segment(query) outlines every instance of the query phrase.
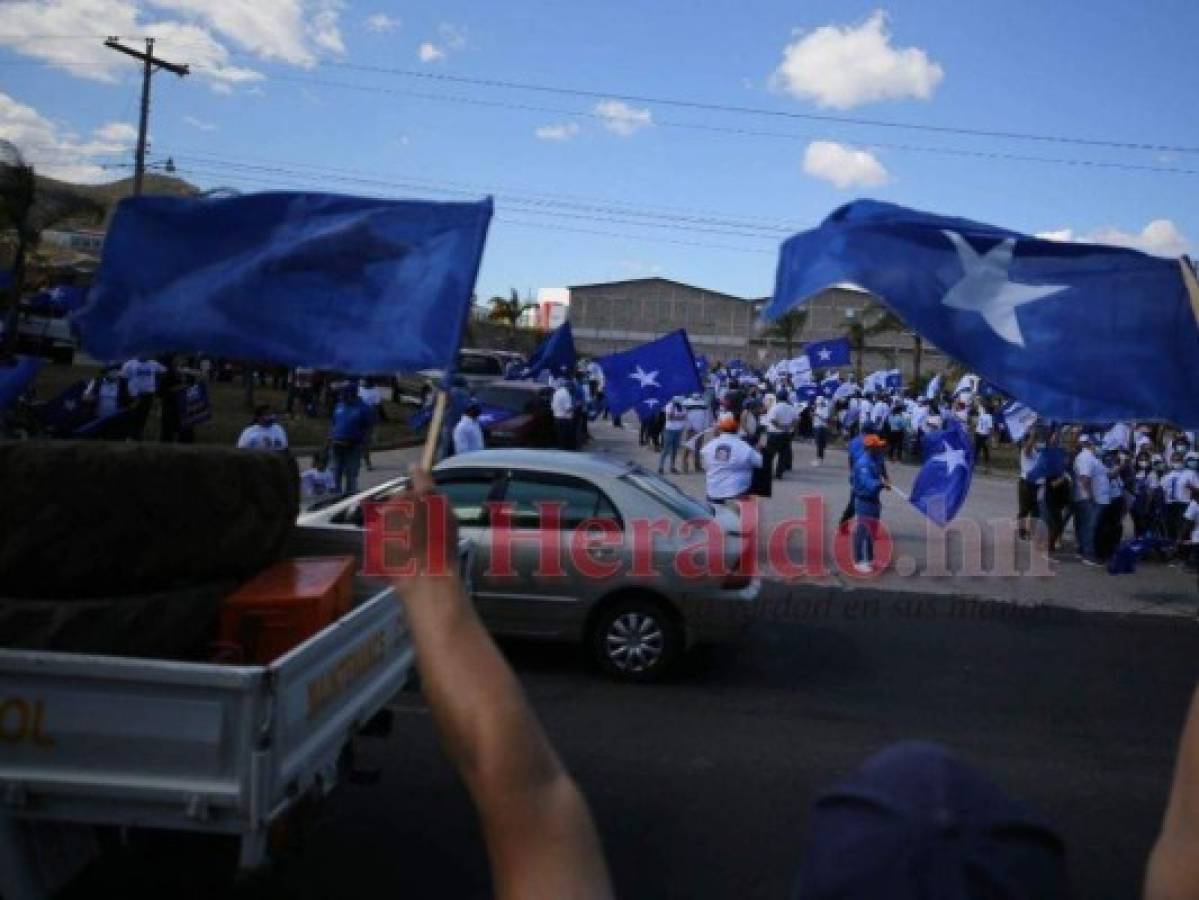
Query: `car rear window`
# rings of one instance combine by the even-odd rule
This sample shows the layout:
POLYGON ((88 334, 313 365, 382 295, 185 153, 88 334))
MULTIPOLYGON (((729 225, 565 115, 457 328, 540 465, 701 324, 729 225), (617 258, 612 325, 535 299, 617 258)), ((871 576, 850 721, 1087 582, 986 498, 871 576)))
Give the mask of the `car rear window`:
POLYGON ((501 408, 516 413, 523 413, 535 402, 540 398, 538 393, 518 388, 492 385, 482 388, 476 393, 477 399, 482 403, 501 408))
POLYGON ((687 494, 671 482, 650 472, 639 466, 633 465, 621 478, 641 492, 650 496, 683 519, 710 518, 714 513, 709 505, 687 494))
POLYGON ((459 373, 465 375, 502 375, 502 368, 499 360, 489 356, 465 355, 459 356, 458 367, 459 373))

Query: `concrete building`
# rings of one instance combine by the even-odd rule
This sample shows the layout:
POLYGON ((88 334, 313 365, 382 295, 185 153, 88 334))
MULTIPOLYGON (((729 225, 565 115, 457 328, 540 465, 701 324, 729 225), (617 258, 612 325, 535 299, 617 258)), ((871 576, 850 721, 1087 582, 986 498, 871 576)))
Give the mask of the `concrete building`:
POLYGON ((758 309, 757 302, 661 278, 640 279, 570 287, 569 319, 577 348, 584 355, 600 355, 626 349, 661 336, 680 327, 687 329, 694 351, 715 360, 743 357, 748 350, 758 309))
MULTIPOLYGON (((739 358, 756 365, 766 365, 787 355, 785 341, 760 328, 757 317, 766 299, 747 299, 704 289, 667 279, 657 277, 570 287, 569 318, 578 350, 585 355, 600 355, 630 348, 682 327, 686 328, 696 354, 706 354, 712 361, 739 358)), ((885 310, 869 293, 847 286, 830 289, 809 301, 806 325, 794 338, 793 352, 797 354, 804 343, 844 336, 853 322, 862 322, 869 329, 885 310)), ((915 341, 911 332, 905 329, 872 333, 866 338, 862 364, 865 372, 898 367, 911 379, 915 364, 915 341)), ((947 365, 948 359, 926 343, 921 349, 921 373, 924 378, 947 365)))

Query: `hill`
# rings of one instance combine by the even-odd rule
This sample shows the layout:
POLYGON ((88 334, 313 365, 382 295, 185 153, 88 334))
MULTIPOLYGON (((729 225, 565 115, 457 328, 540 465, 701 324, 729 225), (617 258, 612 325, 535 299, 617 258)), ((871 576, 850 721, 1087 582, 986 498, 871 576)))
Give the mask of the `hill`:
MULTIPOLYGON (((132 195, 133 181, 131 177, 104 184, 79 184, 61 181, 37 175, 37 190, 44 193, 78 195, 103 206, 105 227, 118 201, 132 195)), ((146 173, 143 182, 143 194, 187 197, 200 194, 201 190, 185 180, 155 173, 146 173)), ((73 225, 96 227, 97 223, 89 220, 74 222, 68 218, 55 227, 69 227, 73 225)))

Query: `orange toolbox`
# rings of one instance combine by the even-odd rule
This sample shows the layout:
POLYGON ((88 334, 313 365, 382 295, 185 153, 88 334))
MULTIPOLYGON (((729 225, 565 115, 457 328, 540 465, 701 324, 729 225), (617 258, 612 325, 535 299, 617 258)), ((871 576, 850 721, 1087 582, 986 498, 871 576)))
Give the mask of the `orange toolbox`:
POLYGON ((220 642, 238 647, 243 662, 258 664, 270 663, 350 611, 352 604, 352 576, 357 563, 353 556, 336 556, 288 559, 278 562, 241 586, 223 602, 221 613, 220 642))

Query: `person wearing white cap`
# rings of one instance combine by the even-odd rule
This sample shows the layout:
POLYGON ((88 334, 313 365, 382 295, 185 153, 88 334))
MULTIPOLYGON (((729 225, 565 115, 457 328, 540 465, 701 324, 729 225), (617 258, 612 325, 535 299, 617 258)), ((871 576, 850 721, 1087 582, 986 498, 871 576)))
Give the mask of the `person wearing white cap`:
POLYGON ((763 466, 763 457, 757 450, 738 436, 738 420, 730 413, 723 413, 717 423, 719 436, 705 445, 701 451, 706 477, 706 488, 708 500, 713 503, 719 503, 744 497, 749 492, 753 478, 753 469, 763 466))

